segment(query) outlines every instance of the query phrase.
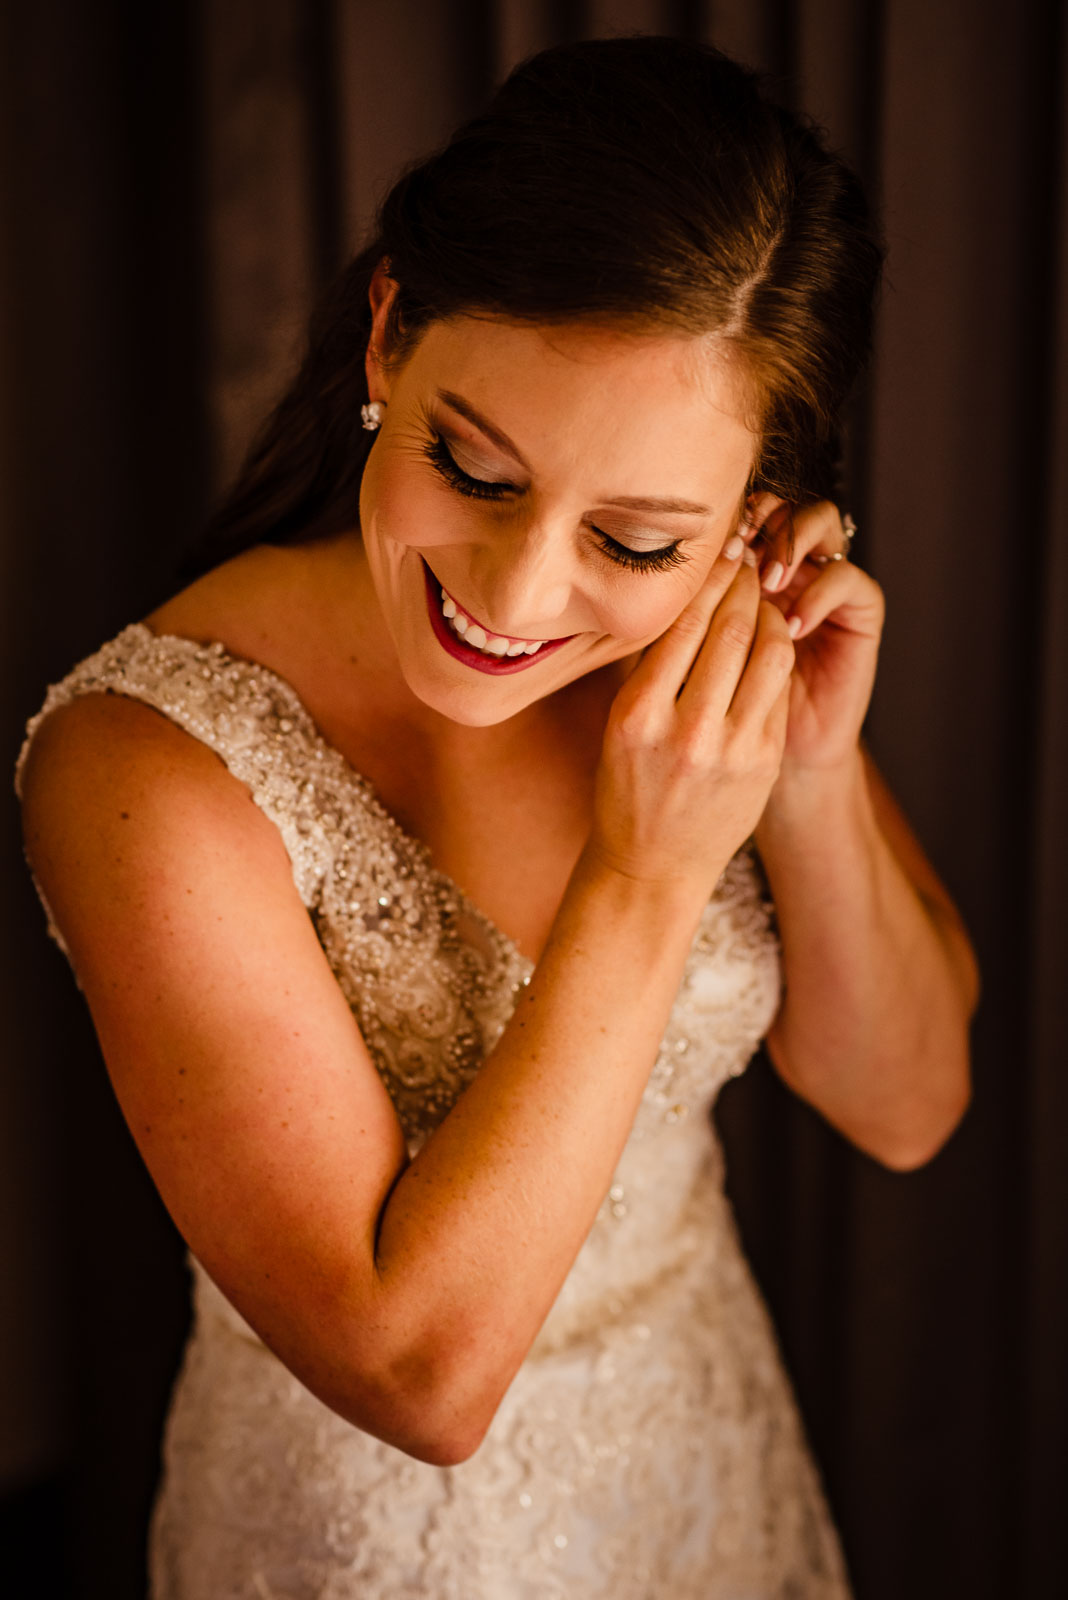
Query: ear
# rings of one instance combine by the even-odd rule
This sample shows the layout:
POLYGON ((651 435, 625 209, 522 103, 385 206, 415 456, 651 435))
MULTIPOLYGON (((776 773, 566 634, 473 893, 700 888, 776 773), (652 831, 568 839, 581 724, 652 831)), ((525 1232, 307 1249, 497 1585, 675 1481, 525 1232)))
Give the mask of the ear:
POLYGON ((388 258, 382 258, 376 267, 369 286, 369 301, 372 312, 372 326, 365 361, 365 369, 369 399, 388 402, 390 385, 387 372, 377 353, 385 347, 387 319, 398 289, 397 283, 388 275, 388 258))

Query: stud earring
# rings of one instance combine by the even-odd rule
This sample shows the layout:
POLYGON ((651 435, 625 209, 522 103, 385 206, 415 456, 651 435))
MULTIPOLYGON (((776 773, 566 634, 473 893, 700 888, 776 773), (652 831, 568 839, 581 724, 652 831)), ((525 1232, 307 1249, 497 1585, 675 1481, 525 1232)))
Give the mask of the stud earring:
POLYGON ((377 401, 372 401, 361 406, 362 427, 368 431, 376 431, 381 425, 385 409, 385 402, 377 401))

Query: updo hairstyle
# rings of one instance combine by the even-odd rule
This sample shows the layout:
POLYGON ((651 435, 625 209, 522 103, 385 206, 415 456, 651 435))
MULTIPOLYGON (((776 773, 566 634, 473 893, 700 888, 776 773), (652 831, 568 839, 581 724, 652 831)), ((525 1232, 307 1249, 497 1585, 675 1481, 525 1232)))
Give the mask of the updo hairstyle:
POLYGON ((290 543, 354 524, 362 469, 373 438, 361 426, 360 407, 368 399, 364 362, 371 326, 369 280, 383 258, 398 287, 381 356, 387 365, 401 363, 430 323, 461 314, 495 314, 534 324, 598 322, 637 330, 715 334, 735 349, 759 399, 760 451, 752 484, 802 503, 834 493, 840 409, 869 351, 882 248, 858 180, 808 121, 765 98, 756 75, 714 49, 661 36, 577 42, 547 49, 517 66, 483 113, 461 126, 442 149, 408 168, 384 197, 368 244, 326 292, 312 319, 307 355, 293 384, 268 420, 189 566, 200 571, 257 542, 290 543))

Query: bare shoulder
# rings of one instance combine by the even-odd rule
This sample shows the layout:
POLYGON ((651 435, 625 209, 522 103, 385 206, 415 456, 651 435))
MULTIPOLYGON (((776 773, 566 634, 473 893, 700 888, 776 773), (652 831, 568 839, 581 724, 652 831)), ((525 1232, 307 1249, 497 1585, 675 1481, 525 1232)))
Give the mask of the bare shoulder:
POLYGON ((39 725, 24 770, 23 826, 27 855, 56 919, 101 1033, 127 1034, 131 1023, 163 1019, 167 994, 182 1013, 193 991, 203 996, 224 970, 257 969, 249 1000, 251 1007, 271 1006, 294 985, 279 982, 282 972, 305 974, 317 999, 337 988, 296 887, 281 834, 215 752, 152 708, 125 695, 92 693, 56 709, 39 725))
MULTIPOLYGON (((237 893, 233 916, 267 892, 306 923, 280 833, 216 752, 154 708, 121 692, 92 692, 54 709, 37 727, 22 771, 23 827, 27 854, 78 969, 93 963, 108 905, 133 894, 158 904, 176 875, 213 885, 216 896, 237 893)), ((206 574, 145 619, 151 631, 200 640, 218 640, 232 653, 279 671, 303 696, 312 680, 307 668, 308 640, 321 637, 319 608, 326 590, 324 552, 256 547, 206 574)))
POLYGON ((335 630, 337 600, 359 542, 349 536, 285 546, 258 545, 217 566, 167 600, 144 619, 153 632, 222 643, 231 653, 268 665, 290 680, 301 677, 309 653, 316 655, 335 630))
POLYGON ((217 754, 150 706, 122 694, 92 692, 54 709, 38 727, 28 753, 22 779, 24 839, 28 856, 57 914, 69 902, 73 915, 78 902, 97 903, 106 879, 118 883, 142 870, 149 858, 158 866, 182 856, 199 857, 213 839, 256 859, 258 867, 288 874, 288 860, 276 829, 255 805, 248 790, 231 775, 217 754))

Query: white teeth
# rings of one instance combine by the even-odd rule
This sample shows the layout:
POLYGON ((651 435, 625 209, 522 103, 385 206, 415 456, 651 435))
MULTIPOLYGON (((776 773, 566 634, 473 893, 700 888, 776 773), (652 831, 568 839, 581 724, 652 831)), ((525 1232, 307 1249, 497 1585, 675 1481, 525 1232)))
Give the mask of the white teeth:
POLYGON ((456 633, 472 646, 487 654, 498 657, 515 657, 525 654, 531 655, 537 652, 545 641, 529 643, 524 641, 512 641, 505 636, 489 635, 480 625, 473 623, 457 606, 443 588, 441 594, 442 611, 456 633))

